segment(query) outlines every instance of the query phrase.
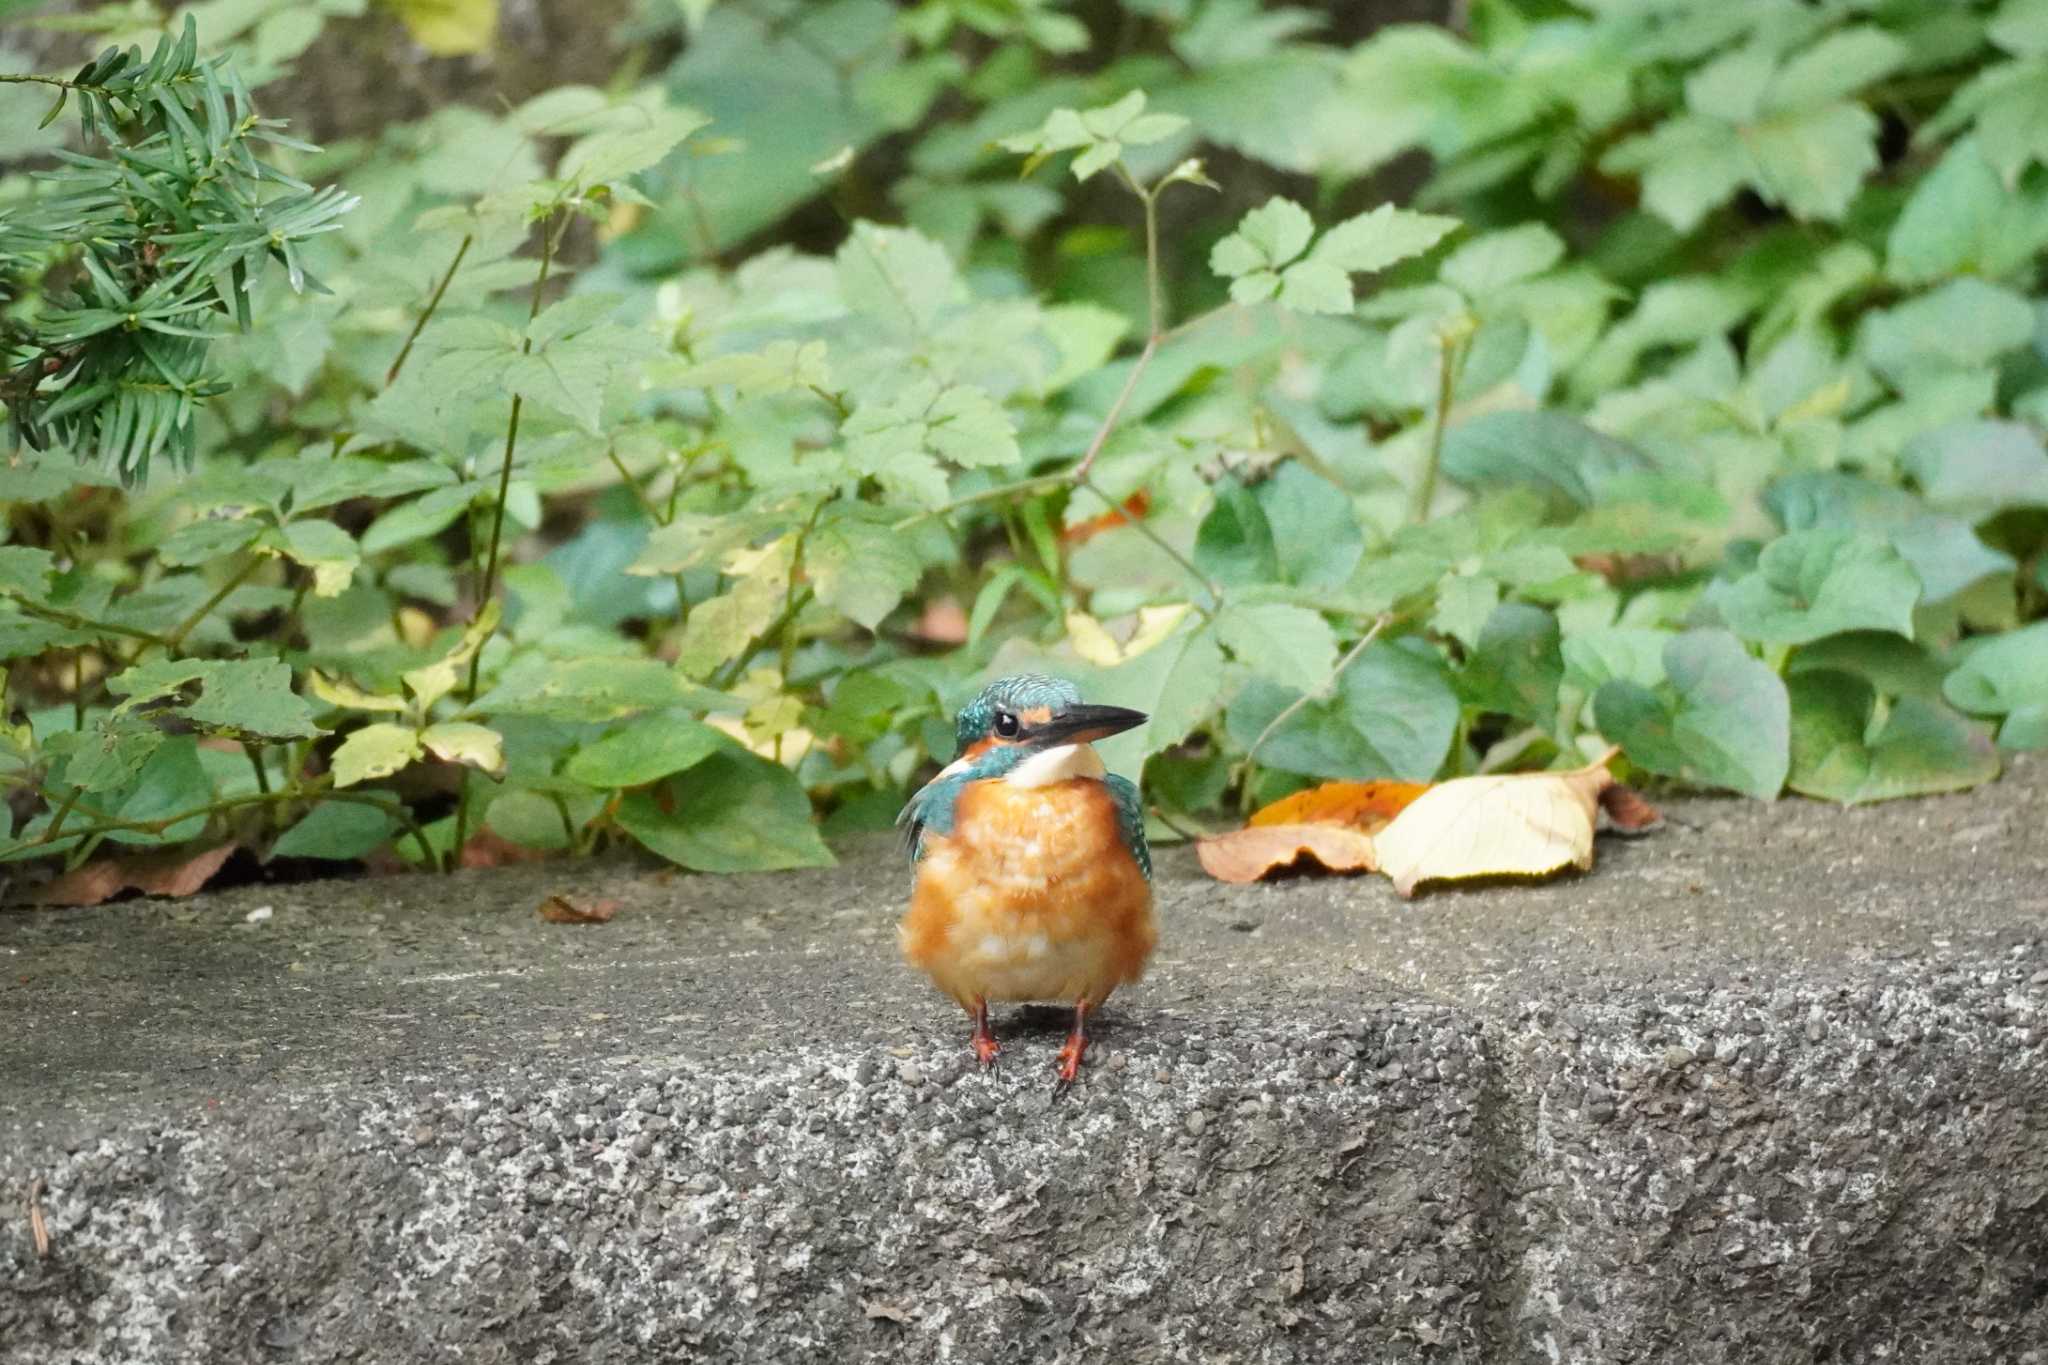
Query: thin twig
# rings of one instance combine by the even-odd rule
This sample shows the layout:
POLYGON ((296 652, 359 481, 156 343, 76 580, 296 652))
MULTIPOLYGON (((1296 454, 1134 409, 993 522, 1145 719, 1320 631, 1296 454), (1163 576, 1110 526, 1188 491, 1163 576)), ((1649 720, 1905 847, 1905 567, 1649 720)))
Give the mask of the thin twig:
MULTIPOLYGON (((511 403, 500 478, 494 506, 486 563, 477 600, 479 612, 492 600, 495 591, 502 541, 502 533, 523 407, 523 396, 514 392, 511 403)), ((521 356, 532 354, 531 324, 539 315, 558 237, 552 213, 542 221, 542 249, 539 267, 531 294, 527 334, 522 339, 521 356)), ((458 868, 467 832, 471 785, 468 769, 464 768, 460 782, 456 814, 455 837, 446 869, 451 872, 458 868)), ((470 658, 463 698, 465 707, 474 703, 478 688, 483 650, 481 643, 470 658)))
POLYGON ((1440 362, 1437 406, 1425 463, 1413 513, 1413 520, 1417 525, 1427 521, 1434 497, 1450 409, 1464 344, 1469 332, 1461 331, 1443 335, 1440 340, 1440 362))
POLYGON ((1246 764, 1253 762, 1259 751, 1273 734, 1313 699, 1329 694, 1349 667, 1380 635, 1395 618, 1393 613, 1383 613, 1376 619, 1371 627, 1338 662, 1323 685, 1314 692, 1302 694, 1282 710, 1264 727, 1246 753, 1246 764))
POLYGON ((254 574, 264 561, 261 557, 251 556, 238 571, 227 580, 209 599, 186 618, 161 643, 167 653, 175 654, 187 635, 254 574))
POLYGON ((22 599, 14 599, 13 607, 24 614, 59 625, 104 635, 135 639, 153 645, 169 647, 168 638, 153 632, 107 622, 44 606, 22 599))
MULTIPOLYGON (((1222 586, 1208 577, 1186 556, 1174 547, 1141 517, 1128 517, 1124 523, 1149 541, 1185 571, 1220 605, 1223 595, 1222 586)), ((1093 493, 1113 509, 1118 505, 1091 481, 1083 479, 1079 486, 1093 493)), ((1194 600, 1191 604, 1205 620, 1213 620, 1213 608, 1194 600)))
POLYGON ((394 383, 424 328, 434 315, 461 264, 472 244, 473 236, 465 234, 454 257, 388 370, 384 381, 386 388, 394 383))
MULTIPOLYGON (((301 800, 332 801, 370 806, 386 812, 418 844, 424 860, 431 863, 433 856, 430 841, 402 802, 369 793, 288 787, 265 793, 251 793, 222 799, 169 816, 146 820, 130 820, 105 814, 70 837, 83 841, 122 831, 158 834, 184 822, 255 805, 301 800)), ((48 843, 59 837, 59 821, 55 821, 33 843, 48 843)), ((66 812, 77 802, 79 793, 75 788, 63 807, 66 812)))
POLYGON ((1081 460, 1068 476, 1077 484, 1084 482, 1094 463, 1118 424, 1123 411, 1158 349, 1159 337, 1155 334, 1150 336, 1128 374, 1125 382, 1087 447, 1081 460))

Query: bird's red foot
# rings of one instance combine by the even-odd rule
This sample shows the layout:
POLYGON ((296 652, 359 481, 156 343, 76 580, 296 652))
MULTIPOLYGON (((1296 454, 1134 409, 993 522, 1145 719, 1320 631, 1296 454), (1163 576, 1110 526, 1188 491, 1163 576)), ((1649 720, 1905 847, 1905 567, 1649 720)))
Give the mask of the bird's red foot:
POLYGON ((1089 1042, 1085 1029, 1087 1004, 1077 1003, 1073 1028, 1057 1057, 1056 1071, 1057 1079, 1054 1091, 1054 1099, 1062 1097, 1070 1090, 1075 1082, 1089 1042))
POLYGON ((990 1025, 986 1003, 982 1002, 973 1010, 974 1026, 972 1046, 980 1066, 985 1070, 997 1065, 1000 1049, 990 1025))

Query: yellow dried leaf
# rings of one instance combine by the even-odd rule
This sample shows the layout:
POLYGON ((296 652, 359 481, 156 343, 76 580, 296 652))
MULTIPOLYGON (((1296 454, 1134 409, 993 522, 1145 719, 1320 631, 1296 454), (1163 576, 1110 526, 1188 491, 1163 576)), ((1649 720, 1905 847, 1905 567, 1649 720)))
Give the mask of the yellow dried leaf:
POLYGON ((1373 838, 1381 868, 1405 897, 1424 881, 1494 876, 1543 876, 1570 866, 1589 870, 1593 860, 1593 835, 1600 794, 1615 781, 1604 765, 1618 749, 1591 766, 1567 772, 1494 775, 1455 779, 1436 785, 1410 804, 1373 838))

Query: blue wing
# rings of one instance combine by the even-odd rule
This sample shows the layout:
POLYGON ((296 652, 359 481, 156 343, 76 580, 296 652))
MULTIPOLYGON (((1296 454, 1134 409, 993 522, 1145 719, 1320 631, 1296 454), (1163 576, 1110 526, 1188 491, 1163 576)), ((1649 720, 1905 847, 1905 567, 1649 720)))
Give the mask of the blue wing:
POLYGON ((1116 803, 1121 834, 1148 882, 1152 875, 1152 862, 1145 830, 1144 808, 1139 789, 1128 779, 1116 774, 1108 774, 1102 780, 1116 803))
POLYGON ((941 834, 951 834, 959 794, 968 778, 965 773, 935 779, 913 794, 895 821, 902 829, 905 852, 913 863, 925 856, 924 835, 928 829, 941 834))

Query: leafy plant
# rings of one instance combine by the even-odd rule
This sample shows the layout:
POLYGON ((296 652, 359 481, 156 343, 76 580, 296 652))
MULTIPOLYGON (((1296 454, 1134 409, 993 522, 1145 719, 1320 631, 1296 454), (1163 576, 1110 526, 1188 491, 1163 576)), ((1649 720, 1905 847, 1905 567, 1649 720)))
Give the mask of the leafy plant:
MULTIPOLYGON (((187 31, 71 83, 106 156, 5 186, 11 421, 51 449, 14 456, 0 584, 13 857, 82 865, 106 845, 236 839, 263 856, 460 862, 629 841, 703 871, 826 862, 825 834, 880 828, 951 741, 950 712, 989 670, 1049 668, 1152 719, 1109 747, 1175 825, 1211 826, 1315 782, 1578 770, 1615 742, 1623 776, 1854 802, 1950 790, 1994 777, 2002 751, 2048 743, 2032 660, 2048 590, 2048 354, 2040 321, 2048 184, 2039 4, 1477 4, 1467 32, 1395 25, 1354 44, 1319 39, 1315 13, 1232 0, 1147 0, 1097 7, 723 0, 644 14, 632 64, 681 53, 647 85, 549 90, 491 113, 453 106, 325 154, 274 141, 268 170, 245 90, 187 31), (1372 173, 1416 151, 1432 165, 1417 208, 1376 202, 1372 173)), ((292 44, 238 41, 233 54, 286 86, 292 44)), ((423 42, 488 42, 484 18, 423 42)))

